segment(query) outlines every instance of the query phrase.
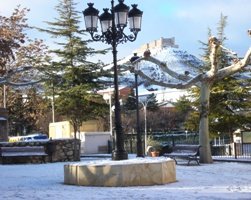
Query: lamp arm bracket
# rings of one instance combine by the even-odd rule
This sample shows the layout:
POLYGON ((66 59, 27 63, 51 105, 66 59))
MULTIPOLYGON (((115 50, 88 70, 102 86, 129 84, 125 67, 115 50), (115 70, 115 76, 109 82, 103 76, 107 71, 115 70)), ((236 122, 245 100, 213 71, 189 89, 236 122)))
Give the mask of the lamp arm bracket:
POLYGON ((127 35, 123 32, 121 31, 117 31, 114 38, 112 32, 109 30, 101 35, 97 34, 94 34, 94 32, 90 32, 91 37, 93 41, 100 41, 104 43, 111 44, 114 39, 116 40, 116 44, 125 43, 128 41, 132 42, 136 40, 137 36, 137 33, 135 32, 132 33, 134 34, 127 35))
POLYGON ((137 33, 132 33, 134 34, 127 35, 124 33, 123 32, 123 37, 125 41, 125 42, 130 41, 131 42, 135 41, 137 37, 137 33))

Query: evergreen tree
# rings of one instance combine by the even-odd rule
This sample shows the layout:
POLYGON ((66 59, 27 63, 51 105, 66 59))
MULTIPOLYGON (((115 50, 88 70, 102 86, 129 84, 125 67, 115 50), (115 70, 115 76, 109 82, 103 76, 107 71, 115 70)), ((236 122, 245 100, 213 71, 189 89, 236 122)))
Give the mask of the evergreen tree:
POLYGON ((96 51, 88 46, 90 40, 83 40, 84 33, 79 26, 82 15, 76 8, 77 4, 72 0, 59 0, 56 10, 59 16, 56 18, 54 22, 47 22, 49 29, 40 29, 40 30, 48 33, 53 37, 58 39, 56 43, 58 48, 51 51, 56 57, 56 58, 51 67, 52 79, 48 84, 49 85, 53 84, 55 94, 59 95, 56 101, 56 109, 60 114, 68 117, 73 125, 74 131, 74 138, 76 138, 76 133, 83 121, 106 114, 102 108, 105 106, 108 112, 108 107, 100 96, 92 92, 102 87, 103 85, 99 78, 103 75, 102 67, 100 62, 97 63, 86 60, 91 56, 96 55, 99 53, 105 53, 105 51, 96 51), (99 106, 102 109, 98 109, 99 106), (103 112, 97 112, 101 110, 103 112))
POLYGON ((147 110, 150 111, 154 112, 158 110, 159 108, 157 98, 156 100, 156 96, 153 92, 152 94, 148 95, 146 101, 143 103, 146 104, 147 102, 147 110))
POLYGON ((56 56, 56 60, 52 62, 51 66, 50 71, 54 76, 54 78, 59 76, 59 70, 64 75, 62 79, 64 84, 60 83, 61 88, 69 87, 85 83, 95 83, 92 88, 98 87, 98 77, 102 76, 104 72, 101 69, 101 62, 95 63, 86 59, 101 53, 103 54, 107 52, 103 50, 97 51, 87 46, 92 40, 82 40, 85 35, 84 30, 81 30, 79 25, 80 23, 79 19, 83 16, 76 8, 77 4, 72 0, 59 0, 59 4, 56 6, 56 10, 60 16, 53 22, 45 22, 49 25, 48 29, 38 29, 45 32, 46 32, 54 38, 58 38, 55 42, 58 48, 50 51, 56 56), (53 74, 57 72, 57 75, 53 74))
MULTIPOLYGON (((79 90, 79 94, 83 94, 82 90, 84 90, 86 95, 90 91, 94 91, 102 87, 102 83, 99 79, 103 74, 101 63, 95 63, 87 60, 88 57, 95 55, 99 53, 103 53, 106 51, 97 51, 87 46, 91 40, 83 40, 84 32, 79 28, 80 21, 79 21, 81 13, 77 11, 76 6, 78 5, 72 0, 60 0, 58 5, 56 7, 59 17, 53 22, 47 22, 50 28, 46 29, 39 29, 42 31, 49 33, 53 37, 59 39, 55 42, 59 48, 50 51, 56 56, 56 60, 52 62, 51 71, 51 81, 47 83, 50 87, 53 83, 55 94, 59 95, 58 101, 64 101, 60 94, 64 94, 63 97, 68 92, 70 97, 72 95, 70 93, 74 91, 74 95, 77 88, 79 90), (73 87, 76 87, 73 91, 73 87)), ((69 112, 65 111, 65 115, 69 112)), ((98 96, 95 93, 94 97, 98 96)), ((78 97, 81 98, 81 95, 78 97)))

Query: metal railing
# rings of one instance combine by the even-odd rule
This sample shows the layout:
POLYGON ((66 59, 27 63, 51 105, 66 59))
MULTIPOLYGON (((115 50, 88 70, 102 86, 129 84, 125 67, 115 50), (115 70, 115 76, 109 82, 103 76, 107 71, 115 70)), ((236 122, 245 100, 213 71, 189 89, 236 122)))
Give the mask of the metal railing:
MULTIPOLYGON (((212 143, 211 149, 213 158, 227 159, 244 160, 250 160, 251 162, 251 143, 231 143, 230 144, 228 140, 225 140, 225 144, 223 143, 212 143)), ((198 134, 194 133, 180 133, 178 134, 149 134, 148 137, 150 139, 154 139, 160 141, 163 146, 169 146, 169 147, 173 146, 177 144, 199 144, 199 138, 198 134)), ((136 153, 136 134, 126 134, 125 141, 125 148, 128 153, 136 153)), ((144 143, 144 138, 142 138, 142 142, 144 143)))
POLYGON ((235 159, 250 159, 251 161, 251 143, 230 143, 232 144, 227 144, 215 146, 212 146, 212 155, 214 158, 218 158, 235 159))
MULTIPOLYGON (((153 139, 158 141, 161 143, 163 147, 166 146, 170 146, 168 147, 175 146, 175 144, 199 144, 199 138, 198 134, 194 133, 190 133, 168 134, 160 133, 162 134, 151 134, 149 133, 147 137, 148 141, 153 139)), ((137 135, 135 134, 125 134, 125 148, 127 152, 132 153, 136 153, 136 149, 137 135)), ((142 142, 144 143, 145 137, 144 139, 142 135, 142 142)))

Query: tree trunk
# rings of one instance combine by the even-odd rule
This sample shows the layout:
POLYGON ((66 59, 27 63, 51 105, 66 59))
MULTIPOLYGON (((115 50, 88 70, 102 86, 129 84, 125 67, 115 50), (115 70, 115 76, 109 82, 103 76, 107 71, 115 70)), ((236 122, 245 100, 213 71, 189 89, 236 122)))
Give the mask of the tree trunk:
POLYGON ((203 146, 200 149, 200 162, 203 163, 210 163, 214 162, 212 160, 210 144, 209 133, 208 119, 209 109, 209 105, 210 87, 210 83, 206 82, 203 81, 201 85, 200 94, 200 116, 199 135, 199 141, 201 146, 203 146))

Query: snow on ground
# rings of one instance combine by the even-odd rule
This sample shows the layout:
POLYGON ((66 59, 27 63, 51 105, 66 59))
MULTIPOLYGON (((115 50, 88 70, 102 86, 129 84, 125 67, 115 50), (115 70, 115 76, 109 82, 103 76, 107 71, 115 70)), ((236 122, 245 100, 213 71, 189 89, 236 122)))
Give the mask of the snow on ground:
MULTIPOLYGON (((17 200, 21 199, 30 200, 85 200, 106 199, 112 200, 116 199, 141 200, 160 200, 164 199, 175 200, 184 200, 188 199, 195 200, 221 200, 242 199, 251 200, 251 164, 243 163, 215 162, 212 164, 206 164, 186 166, 184 162, 176 167, 178 181, 174 183, 164 185, 129 187, 91 187, 64 185, 63 182, 64 178, 63 169, 65 163, 60 163, 32 164, 4 165, 0 165, 0 200, 17 200)), ((104 160, 106 158, 82 158, 81 163, 92 162, 98 159, 104 160)))

